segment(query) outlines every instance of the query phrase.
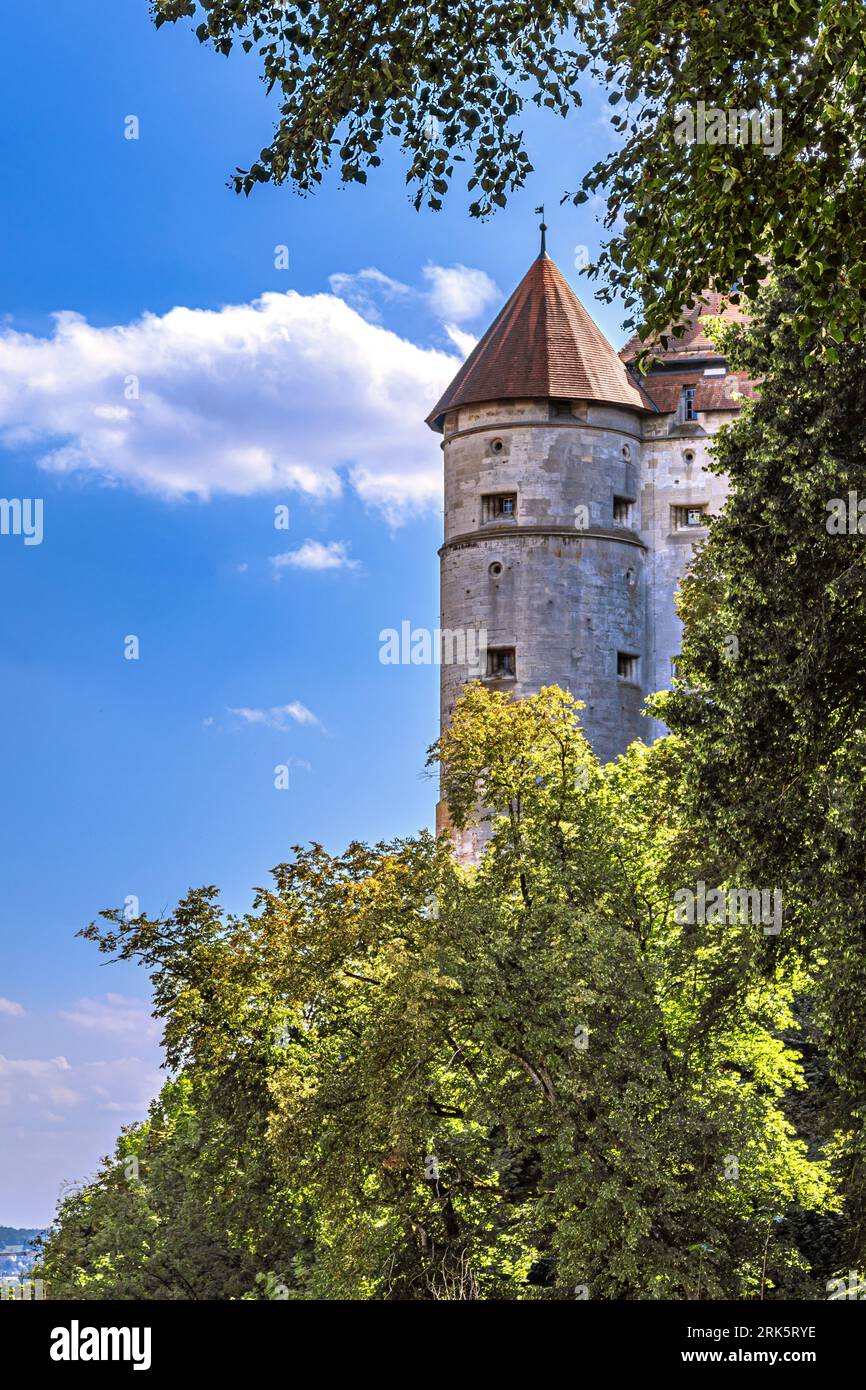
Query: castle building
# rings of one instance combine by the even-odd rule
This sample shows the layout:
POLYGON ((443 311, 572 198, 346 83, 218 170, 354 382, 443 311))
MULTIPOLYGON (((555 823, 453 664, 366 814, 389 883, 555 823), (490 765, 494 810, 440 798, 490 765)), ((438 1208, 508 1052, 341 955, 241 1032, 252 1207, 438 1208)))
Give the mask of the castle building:
POLYGON ((649 743, 665 728, 641 713, 646 695, 670 685, 681 634, 673 596, 708 522, 725 497, 726 480, 707 471, 707 445, 753 387, 731 373, 705 333, 701 318, 721 311, 728 319, 738 312, 712 293, 690 311, 685 332, 654 352, 649 372, 639 377, 633 365, 642 344, 635 338, 617 355, 543 247, 541 252, 430 414, 427 423, 444 437, 444 543, 441 549, 441 628, 446 634, 487 633, 480 667, 471 640, 441 663, 441 723, 445 727, 463 683, 480 676, 490 688, 522 696, 557 683, 586 703, 581 722, 598 757, 609 761, 639 737, 649 743))

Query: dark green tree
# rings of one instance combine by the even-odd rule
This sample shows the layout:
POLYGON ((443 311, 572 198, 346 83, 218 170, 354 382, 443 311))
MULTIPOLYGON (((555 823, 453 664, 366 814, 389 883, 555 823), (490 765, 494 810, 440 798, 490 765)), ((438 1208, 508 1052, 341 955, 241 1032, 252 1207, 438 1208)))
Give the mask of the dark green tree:
POLYGON ((826 1086, 820 1121, 824 1134, 836 1128, 848 1196, 846 1261, 863 1263, 866 1252, 865 1109, 866 1059, 861 1022, 866 983, 866 466, 866 315, 858 298, 851 299, 860 321, 851 339, 815 361, 813 340, 801 341, 801 285, 785 278, 768 285, 753 307, 752 325, 723 329, 719 338, 733 366, 764 383, 758 397, 716 441, 714 467, 730 478, 730 496, 681 591, 685 633, 675 689, 655 701, 658 712, 684 741, 688 800, 697 842, 705 844, 716 870, 745 883, 778 886, 785 896, 785 923, 777 948, 803 959, 815 974, 813 1019, 836 1089, 826 1086))
POLYGON ((270 1161, 265 1139, 267 1108, 261 1095, 253 1105, 254 1088, 246 1099, 241 1117, 230 1088, 221 1086, 217 1076, 209 1085, 182 1073, 177 1080, 167 1082, 143 1121, 126 1128, 92 1180, 73 1188, 60 1202, 53 1225, 43 1240, 37 1270, 51 1299, 207 1300, 267 1296, 267 1272, 273 1264, 289 1269, 303 1254, 305 1242, 302 1221, 270 1161))

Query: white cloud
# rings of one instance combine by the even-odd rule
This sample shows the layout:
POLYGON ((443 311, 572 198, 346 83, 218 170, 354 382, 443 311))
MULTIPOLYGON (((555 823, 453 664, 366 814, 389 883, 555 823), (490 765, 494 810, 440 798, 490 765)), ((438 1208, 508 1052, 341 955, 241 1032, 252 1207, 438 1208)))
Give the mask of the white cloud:
POLYGON ((412 296, 413 292, 410 287, 393 279, 373 266, 354 273, 337 272, 329 276, 329 285, 333 294, 349 303, 367 320, 379 323, 382 315, 372 295, 378 293, 386 303, 412 296))
POLYGON ((71 1066, 65 1057, 61 1055, 47 1060, 35 1059, 9 1059, 0 1054, 0 1077, 15 1078, 25 1077, 31 1079, 42 1079, 62 1073, 71 1071, 71 1066))
POLYGON ((148 1105, 165 1083, 165 1075, 138 1057, 132 1056, 87 1063, 79 1067, 77 1076, 87 1099, 95 1103, 98 1109, 113 1113, 123 1113, 143 1119, 148 1105))
POLYGON ((360 568, 359 563, 349 558, 347 542, 336 541, 325 544, 308 538, 295 551, 288 551, 272 557, 270 562, 277 576, 287 568, 315 571, 342 569, 354 570, 360 568))
POLYGON ((0 998, 0 1015, 12 1017, 22 1017, 26 1015, 26 1011, 20 1003, 1 997, 0 998))
POLYGON ((460 329, 459 324, 479 316, 501 297, 501 292, 495 283, 485 272, 458 264, 448 267, 427 263, 422 273, 430 288, 426 291, 417 290, 396 281, 371 266, 352 275, 343 272, 329 276, 329 283, 333 292, 355 308, 367 319, 378 322, 382 316, 373 296, 379 295, 386 304, 398 299, 424 305, 431 314, 441 321, 447 336, 464 358, 478 340, 460 329))
POLYGON ((273 729, 284 730, 289 727, 289 721, 308 726, 320 726, 320 722, 313 712, 297 700, 286 705, 267 709, 246 707, 229 708, 229 712, 242 720, 245 724, 256 725, 273 729))
POLYGON ((86 998, 79 1000, 74 1010, 60 1011, 60 1017, 66 1021, 89 1031, 116 1036, 134 1036, 140 1038, 155 1039, 159 1034, 158 1026, 145 1002, 109 992, 102 999, 86 998))
POLYGON ((423 274, 431 287, 428 297, 433 312, 444 320, 458 324, 477 317, 501 296, 498 286, 484 271, 470 268, 458 263, 450 267, 429 264, 424 267, 423 274))
POLYGON ((460 329, 457 325, 447 322, 444 326, 447 336, 458 350, 464 359, 468 356, 475 346, 478 340, 475 336, 460 329))
POLYGON ((34 1103, 48 1103, 52 1106, 69 1108, 78 1104, 81 1099, 81 1094, 76 1090, 70 1087, 59 1085, 51 1085, 44 1087, 39 1093, 30 1093, 29 1098, 34 1103))
POLYGON ((165 1080, 152 1064, 135 1056, 73 1064, 63 1056, 46 1059, 10 1059, 0 1055, 0 1104, 13 1107, 18 1123, 30 1124, 35 1119, 61 1122, 69 1111, 83 1108, 88 1112, 104 1110, 124 1110, 143 1115, 149 1102, 158 1091, 165 1080))
MULTIPOLYGON (((43 338, 9 328, 0 329, 0 443, 11 449, 33 448, 41 468, 63 474, 91 475, 103 482, 128 485, 170 498, 242 495, 292 488, 318 498, 336 498, 347 479, 365 501, 382 510, 392 523, 436 504, 442 487, 438 441, 422 422, 459 365, 450 353, 420 346, 374 323, 333 295, 292 293, 266 293, 253 302, 209 311, 180 307, 115 327, 96 328, 75 312, 57 313, 53 337, 43 338)), ((467 310, 472 293, 452 280, 435 282, 435 297, 467 310)))

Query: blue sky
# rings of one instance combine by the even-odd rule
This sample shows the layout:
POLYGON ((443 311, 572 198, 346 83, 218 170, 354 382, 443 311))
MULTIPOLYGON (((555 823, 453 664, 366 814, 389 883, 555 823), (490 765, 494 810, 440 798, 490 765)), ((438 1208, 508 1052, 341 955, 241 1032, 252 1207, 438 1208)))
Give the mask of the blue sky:
MULTIPOLYGON (((42 500, 43 543, 0 535, 4 835, 0 844, 0 1223, 36 1225, 49 1221, 61 1181, 86 1178, 123 1124, 141 1116, 159 1083, 159 1041, 147 1014, 148 980, 132 967, 110 966, 74 934, 101 910, 134 895, 150 914, 169 908, 190 885, 218 883, 228 908, 241 911, 291 844, 317 838, 336 850, 351 838, 384 839, 431 824, 436 788, 424 771, 425 749, 438 732, 435 668, 380 664, 380 629, 437 626, 440 451, 422 417, 537 252, 535 205, 547 203, 550 253, 576 284, 575 247, 597 248, 599 230, 592 208, 558 207, 560 196, 610 144, 603 94, 588 88, 585 108, 567 123, 532 112, 526 123, 536 173, 527 191, 487 225, 472 221, 458 186, 440 214, 412 210, 396 150, 364 189, 340 190, 333 177, 315 198, 263 187, 241 200, 224 186, 231 169, 248 164, 268 138, 275 109, 246 58, 221 59, 198 45, 188 24, 153 30, 145 0, 77 0, 76 5, 16 6, 4 16, 4 78, 0 90, 3 196, 0 267, 0 496, 42 500), (289 790, 274 789, 274 767, 289 766, 289 790), (139 119, 140 139, 123 138, 127 115, 139 119), (138 637, 139 659, 124 659, 126 637, 138 637), (289 529, 275 528, 275 507, 288 507, 289 529)), ((614 344, 622 342, 618 310, 597 305, 585 280, 577 288, 614 344)))

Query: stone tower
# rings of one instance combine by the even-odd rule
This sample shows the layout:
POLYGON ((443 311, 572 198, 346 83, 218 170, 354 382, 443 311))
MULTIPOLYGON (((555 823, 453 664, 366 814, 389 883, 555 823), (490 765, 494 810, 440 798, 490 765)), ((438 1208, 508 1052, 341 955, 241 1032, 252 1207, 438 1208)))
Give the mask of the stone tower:
MULTIPOLYGON (((445 727, 463 683, 478 676, 491 688, 524 695, 558 683, 585 702, 582 723, 598 757, 609 761, 639 737, 648 741, 664 730, 640 714, 646 694, 668 686, 680 639, 673 595, 698 540, 706 534, 705 517, 724 497, 725 482, 705 472, 707 440, 737 406, 737 384, 703 333, 700 316, 720 309, 711 297, 690 315, 688 331, 639 380, 630 367, 641 345, 633 341, 618 356, 543 249, 427 419, 444 437, 444 543, 441 549, 441 624, 447 643, 441 666, 441 723, 445 727), (471 634, 486 632, 486 650, 477 661, 471 634)), ((477 843, 459 847, 470 856, 477 843)))

